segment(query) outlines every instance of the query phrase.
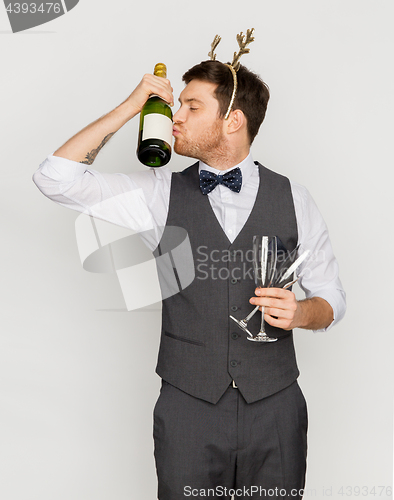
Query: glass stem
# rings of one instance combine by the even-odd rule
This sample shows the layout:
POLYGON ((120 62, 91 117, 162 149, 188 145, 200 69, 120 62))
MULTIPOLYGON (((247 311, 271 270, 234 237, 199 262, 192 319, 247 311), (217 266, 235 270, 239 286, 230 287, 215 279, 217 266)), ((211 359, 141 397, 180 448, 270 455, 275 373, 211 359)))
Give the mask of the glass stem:
POLYGON ((252 310, 249 314, 244 320, 245 323, 247 323, 258 310, 260 306, 256 306, 254 310, 252 310))
POLYGON ((260 333, 264 333, 265 335, 264 320, 264 310, 265 310, 264 306, 262 306, 262 310, 261 323, 260 333))

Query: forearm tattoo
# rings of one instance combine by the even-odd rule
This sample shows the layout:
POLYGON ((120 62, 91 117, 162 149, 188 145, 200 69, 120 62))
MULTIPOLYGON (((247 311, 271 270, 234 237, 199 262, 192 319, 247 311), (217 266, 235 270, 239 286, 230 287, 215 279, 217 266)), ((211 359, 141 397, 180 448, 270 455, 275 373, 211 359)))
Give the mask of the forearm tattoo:
POLYGON ((90 165, 92 165, 99 152, 110 139, 114 134, 115 133, 111 133, 106 136, 98 147, 87 154, 84 161, 83 161, 79 163, 90 165))

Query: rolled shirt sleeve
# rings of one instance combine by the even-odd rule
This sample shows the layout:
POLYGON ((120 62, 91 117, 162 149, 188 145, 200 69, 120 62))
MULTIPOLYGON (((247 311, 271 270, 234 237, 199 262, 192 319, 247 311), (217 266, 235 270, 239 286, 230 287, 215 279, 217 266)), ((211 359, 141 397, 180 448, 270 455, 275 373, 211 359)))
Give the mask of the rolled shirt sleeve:
POLYGON ((317 331, 327 331, 342 319, 346 310, 346 295, 339 278, 339 267, 332 248, 327 227, 321 214, 307 189, 299 184, 292 183, 292 191, 295 204, 300 246, 299 250, 300 254, 306 250, 310 251, 308 258, 303 262, 298 271, 301 276, 299 282, 300 287, 304 291, 306 298, 319 297, 324 299, 331 305, 334 315, 334 320, 328 327, 317 331))
MULTIPOLYGON (((171 178, 171 171, 165 167, 153 169, 148 169, 130 174, 119 173, 109 174, 90 169, 87 165, 53 155, 49 155, 33 176, 33 181, 42 193, 47 197, 58 204, 129 229, 136 233, 164 227, 167 215, 171 178)), ((148 246, 155 248, 157 241, 148 246)))

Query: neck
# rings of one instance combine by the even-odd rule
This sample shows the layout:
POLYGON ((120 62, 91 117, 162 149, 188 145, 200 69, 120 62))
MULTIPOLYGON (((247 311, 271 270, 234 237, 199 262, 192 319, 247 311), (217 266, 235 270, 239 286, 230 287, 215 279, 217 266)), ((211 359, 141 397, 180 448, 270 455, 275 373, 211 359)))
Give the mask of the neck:
POLYGON ((249 147, 241 148, 232 151, 228 149, 220 147, 208 153, 205 158, 197 158, 207 165, 218 170, 227 170, 239 164, 248 156, 250 151, 249 147))

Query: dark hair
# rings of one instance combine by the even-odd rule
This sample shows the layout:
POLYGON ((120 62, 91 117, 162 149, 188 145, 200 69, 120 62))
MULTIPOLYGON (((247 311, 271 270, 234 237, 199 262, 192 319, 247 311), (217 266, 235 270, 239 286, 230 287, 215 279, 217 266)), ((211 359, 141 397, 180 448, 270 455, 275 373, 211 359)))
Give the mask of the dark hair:
MULTIPOLYGON (((251 145, 261 125, 264 119, 268 102, 270 96, 268 87, 258 75, 249 70, 241 64, 237 74, 238 87, 232 110, 239 109, 246 115, 247 123, 247 129, 251 145)), ((231 70, 221 62, 209 60, 204 61, 188 70, 181 79, 187 84, 194 79, 217 84, 215 92, 215 96, 219 103, 219 114, 221 118, 225 116, 230 102, 233 90, 233 76, 231 70)))

